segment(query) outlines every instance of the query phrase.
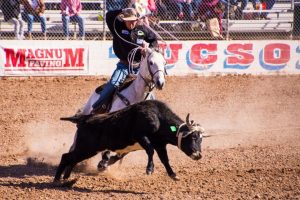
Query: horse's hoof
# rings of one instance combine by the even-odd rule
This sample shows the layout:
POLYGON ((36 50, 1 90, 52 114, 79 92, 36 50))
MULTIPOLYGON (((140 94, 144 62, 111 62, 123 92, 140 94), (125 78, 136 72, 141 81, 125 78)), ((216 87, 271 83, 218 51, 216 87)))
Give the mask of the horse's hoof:
POLYGON ((181 179, 175 174, 170 175, 170 177, 175 181, 179 181, 181 179))

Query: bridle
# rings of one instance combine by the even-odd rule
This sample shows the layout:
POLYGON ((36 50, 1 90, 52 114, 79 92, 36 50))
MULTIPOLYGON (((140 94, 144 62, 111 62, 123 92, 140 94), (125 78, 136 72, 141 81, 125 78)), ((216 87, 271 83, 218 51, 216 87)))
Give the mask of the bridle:
POLYGON ((144 60, 146 56, 147 62, 147 68, 151 78, 150 79, 148 78, 143 77, 141 73, 138 73, 139 76, 143 79, 145 83, 148 88, 148 93, 145 99, 147 98, 150 92, 154 89, 156 85, 154 80, 154 76, 158 73, 162 71, 165 77, 165 70, 163 70, 159 69, 154 72, 151 69, 151 64, 149 58, 154 52, 158 53, 160 52, 152 51, 150 54, 145 56, 144 58, 144 60))
MULTIPOLYGON (((147 55, 142 57, 142 59, 148 58, 147 59, 147 63, 146 63, 148 71, 151 77, 151 79, 143 77, 141 73, 139 71, 138 76, 140 76, 145 83, 148 88, 147 94, 145 95, 144 100, 146 100, 156 85, 154 79, 155 74, 160 73, 158 72, 163 72, 163 73, 165 77, 166 71, 166 69, 164 69, 164 71, 159 69, 154 72, 151 69, 151 64, 149 60, 149 57, 155 52, 153 51, 152 51, 147 55)), ((134 57, 137 51, 140 47, 138 47, 131 50, 128 55, 129 71, 131 74, 133 71, 133 67, 134 57)), ((123 95, 119 92, 117 92, 118 97, 119 97, 126 106, 130 105, 130 101, 123 95)), ((141 63, 140 64, 144 61, 143 60, 139 62, 141 63)), ((158 54, 159 52, 156 51, 158 54)))

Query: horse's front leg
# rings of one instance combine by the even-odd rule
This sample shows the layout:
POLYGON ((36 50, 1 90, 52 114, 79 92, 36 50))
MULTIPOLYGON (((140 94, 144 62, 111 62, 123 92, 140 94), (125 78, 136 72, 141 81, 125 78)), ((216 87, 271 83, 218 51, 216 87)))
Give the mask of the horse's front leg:
POLYGON ((147 175, 151 175, 154 171, 154 161, 153 163, 154 148, 152 146, 150 141, 147 136, 142 136, 144 137, 141 137, 138 141, 140 145, 144 148, 148 156, 148 163, 146 169, 146 173, 147 175))

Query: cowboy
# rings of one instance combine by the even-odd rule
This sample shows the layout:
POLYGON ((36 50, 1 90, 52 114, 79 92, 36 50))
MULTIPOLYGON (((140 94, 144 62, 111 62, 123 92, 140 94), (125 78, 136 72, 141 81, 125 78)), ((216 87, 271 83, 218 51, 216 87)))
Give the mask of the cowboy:
POLYGON ((87 114, 91 112, 99 109, 103 104, 107 102, 109 98, 122 83, 123 83, 130 73, 136 74, 139 68, 139 64, 141 57, 145 50, 147 46, 155 48, 158 47, 157 37, 146 25, 138 23, 139 19, 139 15, 134 8, 128 8, 121 10, 116 10, 107 12, 106 17, 106 22, 111 33, 113 37, 113 49, 116 56, 120 59, 109 81, 105 85, 102 91, 100 91, 99 97, 97 101, 92 104, 92 108, 86 108, 91 106, 88 104, 80 111, 76 113, 76 115, 87 114), (127 61, 131 58, 132 62, 127 61))

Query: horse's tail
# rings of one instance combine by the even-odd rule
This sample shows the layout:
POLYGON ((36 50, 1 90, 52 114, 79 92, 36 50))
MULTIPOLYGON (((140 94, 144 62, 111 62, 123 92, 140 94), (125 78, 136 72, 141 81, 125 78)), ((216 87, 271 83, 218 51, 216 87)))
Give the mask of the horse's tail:
POLYGON ((89 116, 90 115, 73 115, 75 116, 67 117, 63 117, 59 119, 65 121, 71 121, 69 122, 75 123, 77 124, 82 122, 86 120, 89 116))

